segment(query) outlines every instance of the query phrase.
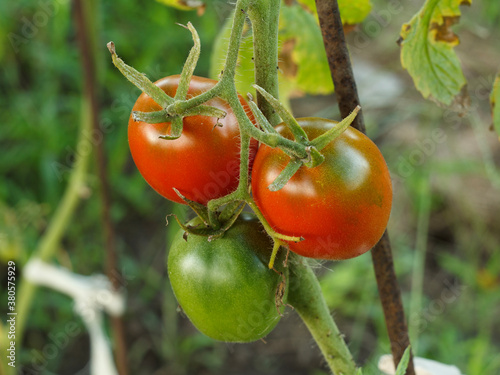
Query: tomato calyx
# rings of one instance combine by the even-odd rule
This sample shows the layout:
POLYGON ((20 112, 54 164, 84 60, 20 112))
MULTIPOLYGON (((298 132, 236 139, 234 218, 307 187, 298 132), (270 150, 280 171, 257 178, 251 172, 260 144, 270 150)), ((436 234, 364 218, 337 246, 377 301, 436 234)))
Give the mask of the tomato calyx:
MULTIPOLYGON (((223 237, 224 235, 236 221, 243 210, 246 204, 244 201, 234 201, 224 206, 221 210, 217 210, 213 216, 214 217, 209 217, 208 207, 188 199, 184 196, 176 189, 174 187, 174 190, 179 197, 194 211, 201 221, 201 223, 195 226, 189 224, 185 224, 180 221, 176 215, 173 215, 181 228, 185 231, 186 235, 190 234, 208 237, 208 241, 223 237)), ((167 219, 167 226, 168 222, 168 214, 167 219)))
MULTIPOLYGON (((271 95, 261 87, 257 85, 252 85, 266 100, 282 119, 284 125, 288 128, 294 139, 294 147, 278 147, 290 157, 290 161, 277 177, 267 188, 271 191, 280 191, 299 169, 303 165, 310 169, 320 165, 326 158, 319 152, 332 141, 343 133, 350 125, 361 108, 359 105, 345 118, 329 131, 310 141, 306 133, 293 116, 283 105, 280 101, 271 95)), ((255 104, 250 99, 249 104, 263 131, 272 135, 276 140, 276 145, 281 137, 271 124, 266 119, 255 104)), ((272 148, 277 146, 269 144, 272 148)))
POLYGON ((132 112, 132 120, 139 122, 143 122, 154 124, 168 122, 172 124, 170 133, 159 137, 166 140, 173 140, 177 139, 181 136, 183 128, 183 118, 193 116, 204 116, 217 118, 217 121, 224 118, 227 114, 224 110, 203 104, 213 97, 217 96, 218 91, 215 87, 204 95, 200 95, 204 101, 197 100, 193 102, 187 100, 187 95, 191 79, 193 75, 200 53, 200 39, 195 29, 190 22, 186 26, 180 25, 190 31, 193 37, 194 45, 191 50, 182 71, 177 91, 173 98, 167 94, 146 77, 146 76, 127 64, 117 55, 115 46, 113 42, 109 42, 107 46, 112 56, 113 63, 125 77, 143 92, 151 97, 163 109, 156 111, 147 112, 135 111, 132 112))

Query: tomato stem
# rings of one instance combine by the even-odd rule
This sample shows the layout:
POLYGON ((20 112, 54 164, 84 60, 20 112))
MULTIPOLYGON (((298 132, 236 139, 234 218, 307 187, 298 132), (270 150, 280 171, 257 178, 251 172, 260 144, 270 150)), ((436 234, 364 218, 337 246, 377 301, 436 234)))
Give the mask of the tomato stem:
POLYGON ((326 304, 318 281, 314 273, 305 259, 293 253, 290 256, 289 268, 290 276, 288 298, 288 303, 291 304, 305 323, 319 347, 331 370, 336 374, 356 374, 356 365, 340 331, 334 321, 326 304))
MULTIPOLYGON (((249 9, 248 14, 252 24, 253 34, 253 41, 255 72, 255 81, 257 85, 264 88, 268 93, 276 98, 279 97, 278 66, 278 40, 279 20, 281 0, 272 0, 270 1, 256 1, 249 9)), ((257 103, 264 115, 272 125, 276 126, 280 121, 279 116, 273 109, 269 102, 264 99, 261 93, 257 92, 257 103)))

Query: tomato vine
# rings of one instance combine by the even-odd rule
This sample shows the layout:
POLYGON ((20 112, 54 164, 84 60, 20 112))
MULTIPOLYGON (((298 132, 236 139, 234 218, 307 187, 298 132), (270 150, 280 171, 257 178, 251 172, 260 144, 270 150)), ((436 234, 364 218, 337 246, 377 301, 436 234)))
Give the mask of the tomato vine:
MULTIPOLYGON (((182 135, 183 119, 193 115, 200 115, 221 118, 227 115, 216 108, 205 105, 210 100, 217 97, 227 102, 238 122, 240 133, 240 160, 238 185, 235 190, 224 196, 210 200, 205 207, 179 194, 185 203, 191 206, 205 224, 200 228, 179 223, 187 233, 207 235, 209 241, 223 236, 236 220, 245 203, 253 210, 274 243, 273 249, 268 268, 273 268, 276 254, 281 246, 288 242, 299 242, 303 238, 278 233, 268 222, 255 202, 249 188, 250 144, 252 139, 273 148, 280 148, 291 160, 269 187, 273 191, 280 190, 301 167, 314 168, 326 160, 321 151, 333 140, 341 135, 350 125, 360 109, 358 105, 344 120, 311 141, 299 124, 278 100, 278 67, 277 38, 280 0, 261 1, 237 0, 225 63, 218 83, 206 91, 190 98, 186 96, 200 52, 200 41, 196 31, 190 23, 187 27, 193 35, 194 46, 191 50, 183 68, 175 97, 170 97, 140 73, 123 62, 117 55, 112 41, 108 45, 114 63, 129 80, 152 98, 162 109, 152 112, 133 112, 134 120, 154 122, 171 122, 170 133, 162 136, 166 142, 173 141, 182 135), (236 69, 243 30, 247 17, 251 21, 254 39, 255 87, 257 91, 257 105, 250 99, 249 105, 261 128, 255 126, 239 100, 235 82, 236 69), (293 140, 282 135, 273 128, 281 121, 280 117, 293 136, 293 140)), ((311 331, 333 372, 340 374, 354 374, 356 366, 343 338, 331 316, 325 303, 317 280, 307 263, 294 254, 288 264, 291 276, 289 295, 290 300, 311 331)))

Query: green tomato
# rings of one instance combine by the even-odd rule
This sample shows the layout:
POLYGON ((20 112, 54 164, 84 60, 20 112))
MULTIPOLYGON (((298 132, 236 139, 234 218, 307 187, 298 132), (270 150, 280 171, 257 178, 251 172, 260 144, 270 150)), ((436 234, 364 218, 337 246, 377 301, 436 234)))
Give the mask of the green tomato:
MULTIPOLYGON (((172 288, 181 307, 197 329, 213 339, 229 342, 251 342, 266 336, 277 324, 280 319, 276 305, 276 292, 283 287, 283 277, 276 271, 269 269, 267 265, 272 251, 272 242, 255 216, 246 215, 241 216, 222 238, 209 241, 207 237, 190 234, 184 239, 184 230, 179 231, 174 240, 168 256, 168 273, 172 288)), ((276 268, 287 278, 287 269, 282 267, 283 253, 276 263, 276 268)), ((197 217, 188 224, 194 226, 200 225, 201 221, 197 217)), ((286 287, 283 298, 283 304, 286 299, 286 287)))

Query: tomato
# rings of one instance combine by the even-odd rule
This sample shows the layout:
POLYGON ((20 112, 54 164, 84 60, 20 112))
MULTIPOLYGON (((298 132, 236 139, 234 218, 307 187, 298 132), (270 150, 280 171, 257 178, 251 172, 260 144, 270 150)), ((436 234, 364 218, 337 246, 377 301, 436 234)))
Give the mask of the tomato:
MULTIPOLYGON (((291 250, 306 257, 338 260, 356 257, 368 251, 378 242, 385 230, 390 214, 392 202, 392 187, 388 168, 382 155, 374 143, 362 133, 351 127, 320 151, 325 157, 325 162, 314 168, 301 167, 280 191, 272 192, 267 188, 285 167, 290 159, 283 151, 262 145, 259 149, 254 162, 252 174, 252 191, 256 203, 273 229, 282 234, 304 237, 303 241, 289 244, 291 250)), ((302 118, 297 120, 311 140, 329 130, 337 122, 319 118, 302 118)), ((276 129, 287 138, 293 139, 287 128, 281 124, 276 129)))
MULTIPOLYGON (((213 339, 230 342, 251 342, 266 336, 276 325, 280 319, 275 302, 275 293, 283 279, 281 275, 267 267, 272 249, 272 242, 257 219, 252 215, 241 215, 232 227, 220 238, 210 241, 206 237, 190 234, 184 239, 182 229, 175 237, 168 256, 168 273, 172 288, 181 307, 197 329, 213 339)), ((197 218, 188 225, 198 225, 202 222, 197 218)), ((276 261, 276 267, 282 267, 282 258, 276 261)), ((280 268, 284 272, 288 269, 280 268)))
MULTIPOLYGON (((202 116, 192 116, 184 118, 182 136, 175 140, 166 140, 158 137, 170 134, 171 124, 167 122, 155 124, 134 121, 131 116, 129 120, 128 131, 129 146, 135 163, 141 174, 154 190, 166 198, 175 202, 184 203, 174 191, 173 187, 189 199, 205 205, 209 200, 224 196, 235 190, 238 184, 239 172, 240 148, 238 140, 239 134, 238 122, 228 103, 219 98, 215 98, 204 104, 227 111, 227 117, 218 121, 223 126, 217 126, 217 118, 202 116)), ((194 97, 212 88, 217 82, 206 78, 192 76, 187 97, 194 97)), ((162 108, 143 92, 134 105, 133 111, 152 112, 162 108)), ((172 97, 176 94, 180 76, 176 75, 163 78, 154 83, 172 97)), ((254 139, 251 145, 250 160, 252 161, 258 146, 254 139)), ((247 113, 252 114, 247 104, 240 95, 240 101, 247 113)))

